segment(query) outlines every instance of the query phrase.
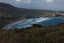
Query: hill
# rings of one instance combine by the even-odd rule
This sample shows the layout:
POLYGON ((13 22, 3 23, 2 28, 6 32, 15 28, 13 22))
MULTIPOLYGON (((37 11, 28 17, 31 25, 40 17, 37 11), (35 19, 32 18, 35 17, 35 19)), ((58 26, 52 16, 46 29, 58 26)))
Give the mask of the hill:
POLYGON ((57 16, 54 14, 57 14, 64 15, 64 13, 59 12, 55 12, 48 10, 42 10, 34 9, 30 9, 18 8, 11 5, 7 3, 0 3, 0 17, 18 17, 25 18, 29 16, 29 15, 33 17, 37 17, 48 16, 57 16))
POLYGON ((1 28, 10 23, 15 21, 27 18, 40 17, 44 17, 42 16, 47 17, 53 17, 51 16, 55 17, 62 16, 60 17, 64 16, 64 12, 55 12, 48 10, 42 10, 34 9, 30 9, 18 8, 11 5, 7 3, 1 3, 0 1, 0 28, 1 28))

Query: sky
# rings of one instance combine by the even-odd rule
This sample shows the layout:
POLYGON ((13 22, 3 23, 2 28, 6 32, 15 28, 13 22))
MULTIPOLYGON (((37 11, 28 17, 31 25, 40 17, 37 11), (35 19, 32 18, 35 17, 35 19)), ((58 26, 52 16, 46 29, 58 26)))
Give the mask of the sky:
POLYGON ((38 9, 51 10, 59 10, 64 11, 64 0, 0 0, 0 2, 3 2, 8 3, 14 6, 21 8, 23 8, 34 9, 38 9))

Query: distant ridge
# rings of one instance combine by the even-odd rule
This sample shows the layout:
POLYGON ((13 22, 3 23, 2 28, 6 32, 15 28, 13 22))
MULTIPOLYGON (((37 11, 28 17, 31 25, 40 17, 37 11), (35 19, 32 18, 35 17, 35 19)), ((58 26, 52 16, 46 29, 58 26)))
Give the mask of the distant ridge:
POLYGON ((0 7, 8 7, 13 8, 11 7, 15 8, 17 8, 7 3, 0 2, 0 7))
POLYGON ((25 17, 29 18, 29 16, 34 17, 44 17, 42 16, 51 17, 53 16, 54 18, 56 15, 55 14, 59 15, 57 14, 59 14, 63 16, 64 16, 64 13, 59 12, 55 12, 48 10, 42 10, 34 9, 30 9, 18 8, 11 5, 7 3, 4 3, 0 2, 0 17, 14 17, 27 18, 25 17))

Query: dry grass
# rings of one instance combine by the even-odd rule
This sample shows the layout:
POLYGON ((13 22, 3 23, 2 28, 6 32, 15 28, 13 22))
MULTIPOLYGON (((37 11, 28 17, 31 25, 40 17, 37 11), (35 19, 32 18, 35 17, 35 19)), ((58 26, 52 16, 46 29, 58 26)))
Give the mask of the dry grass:
POLYGON ((46 27, 42 27, 39 25, 35 25, 37 24, 33 25, 33 27, 24 29, 20 29, 12 30, 2 30, 1 28, 0 33, 0 43, 64 43, 64 24, 60 24, 57 26, 52 26, 46 27))

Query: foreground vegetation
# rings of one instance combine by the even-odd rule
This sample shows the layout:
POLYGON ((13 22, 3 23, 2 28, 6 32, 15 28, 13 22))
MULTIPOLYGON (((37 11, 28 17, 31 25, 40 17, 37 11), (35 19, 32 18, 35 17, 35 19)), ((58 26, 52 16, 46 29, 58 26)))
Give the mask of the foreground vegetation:
POLYGON ((0 43, 64 43, 64 24, 60 24, 55 26, 43 27, 41 25, 35 24, 34 23, 33 27, 30 28, 29 26, 29 28, 21 29, 7 30, 5 30, 1 29, 0 32, 0 43))

